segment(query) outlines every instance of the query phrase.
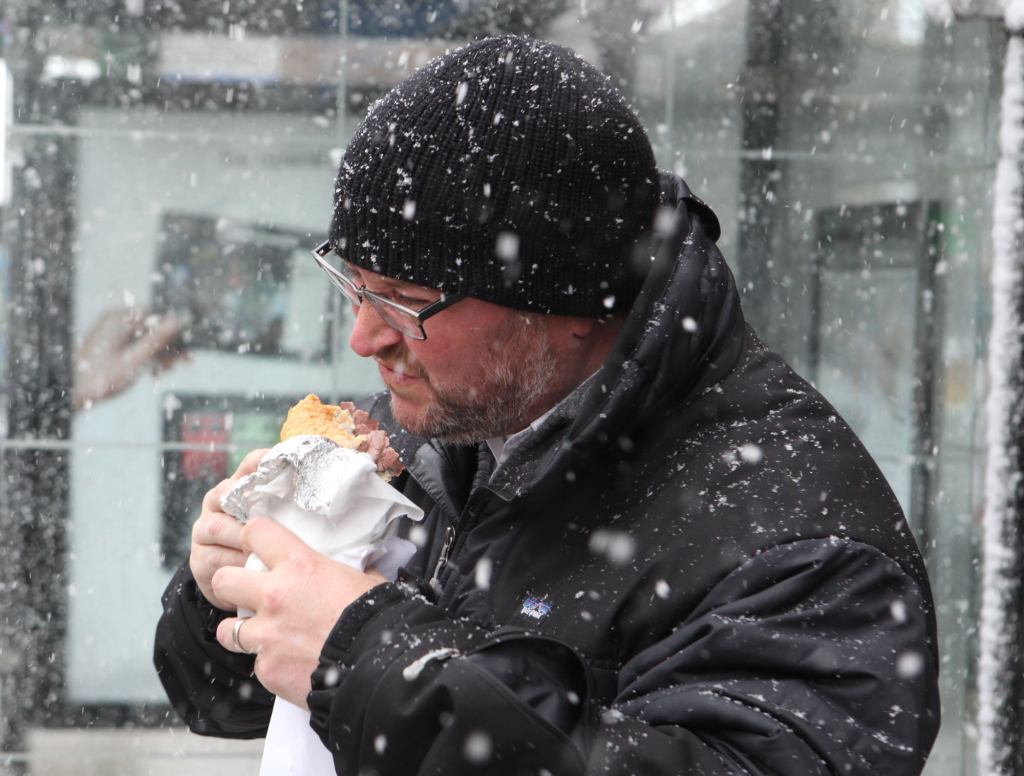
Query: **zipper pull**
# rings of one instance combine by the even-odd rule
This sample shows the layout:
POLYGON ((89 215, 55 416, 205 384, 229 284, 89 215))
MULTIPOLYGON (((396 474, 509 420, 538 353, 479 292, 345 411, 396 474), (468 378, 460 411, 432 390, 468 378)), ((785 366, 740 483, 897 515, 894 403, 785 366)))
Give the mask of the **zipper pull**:
POLYGON ((429 584, 436 594, 440 593, 439 575, 447 563, 449 556, 455 537, 455 530, 454 526, 450 525, 445 529, 445 536, 441 551, 431 579, 430 578, 429 584))

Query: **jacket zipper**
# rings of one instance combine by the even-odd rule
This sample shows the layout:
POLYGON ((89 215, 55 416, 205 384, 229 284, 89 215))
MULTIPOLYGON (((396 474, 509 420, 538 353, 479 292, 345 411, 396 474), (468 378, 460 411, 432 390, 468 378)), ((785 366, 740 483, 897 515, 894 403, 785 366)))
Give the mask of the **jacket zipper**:
MULTIPOLYGON (((471 493, 466 507, 459 516, 454 519, 445 529, 444 539, 440 553, 432 575, 428 583, 432 591, 440 598, 441 591, 440 576, 450 559, 457 535, 457 526, 463 522, 463 518, 472 514, 481 497, 479 493, 488 492, 494 496, 495 492, 485 485, 481 485, 471 493)), ((429 490, 424 488, 430 494, 429 490)))
POLYGON ((449 525, 445 530, 445 537, 439 557, 432 576, 428 583, 436 595, 440 593, 440 586, 439 577, 444 568, 447 564, 452 547, 455 539, 456 533, 454 525, 449 525))

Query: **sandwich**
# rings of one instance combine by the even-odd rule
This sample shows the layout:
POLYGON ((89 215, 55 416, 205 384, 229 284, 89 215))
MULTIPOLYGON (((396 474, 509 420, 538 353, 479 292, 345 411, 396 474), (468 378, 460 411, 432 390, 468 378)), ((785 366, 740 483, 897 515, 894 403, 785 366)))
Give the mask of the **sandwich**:
POLYGON ((319 436, 330 440, 340 447, 368 454, 375 462, 378 475, 386 482, 399 475, 404 469, 397 453, 391 446, 387 433, 364 411, 357 408, 350 402, 343 402, 337 405, 325 404, 314 394, 310 394, 289 409, 280 434, 280 441, 303 435, 319 436))

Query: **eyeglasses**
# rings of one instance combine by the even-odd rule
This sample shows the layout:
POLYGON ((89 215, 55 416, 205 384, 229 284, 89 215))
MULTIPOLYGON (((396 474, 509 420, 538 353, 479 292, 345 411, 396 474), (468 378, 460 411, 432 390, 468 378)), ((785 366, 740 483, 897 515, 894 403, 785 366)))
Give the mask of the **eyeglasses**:
POLYGON ((325 241, 310 251, 313 259, 338 289, 356 308, 360 307, 364 299, 369 301, 375 311, 387 325, 408 337, 421 341, 427 338, 423 325, 425 321, 464 298, 463 294, 448 294, 418 310, 400 304, 377 293, 367 290, 364 285, 358 285, 354 279, 350 277, 344 263, 340 270, 325 259, 332 251, 329 241, 325 241))

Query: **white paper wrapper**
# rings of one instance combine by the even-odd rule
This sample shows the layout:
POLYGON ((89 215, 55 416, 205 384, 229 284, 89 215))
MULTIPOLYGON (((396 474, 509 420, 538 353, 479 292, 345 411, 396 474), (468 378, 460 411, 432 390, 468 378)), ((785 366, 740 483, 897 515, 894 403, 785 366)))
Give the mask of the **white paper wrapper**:
MULTIPOLYGON (((221 499, 224 511, 242 521, 258 516, 270 517, 290 529, 314 549, 335 560, 362 570, 372 566, 391 581, 416 550, 415 544, 395 536, 400 516, 421 520, 423 511, 378 476, 375 463, 369 455, 340 447, 323 437, 297 436, 278 444, 268 452, 255 472, 242 479, 221 499)), ((310 713, 279 698, 275 700, 265 744, 259 776, 335 776, 332 757, 310 727, 310 713)), ((267 568, 258 557, 250 554, 245 567, 256 571, 267 568)), ((253 615, 240 610, 239 617, 253 615)))
POLYGON ((380 549, 379 545, 397 531, 396 519, 404 515, 419 521, 422 511, 377 475, 375 463, 369 455, 340 447, 325 438, 313 436, 297 436, 278 444, 269 451, 255 472, 241 479, 221 500, 224 511, 242 521, 257 516, 270 517, 290 529, 317 551, 332 557, 339 554, 362 563, 380 549))

